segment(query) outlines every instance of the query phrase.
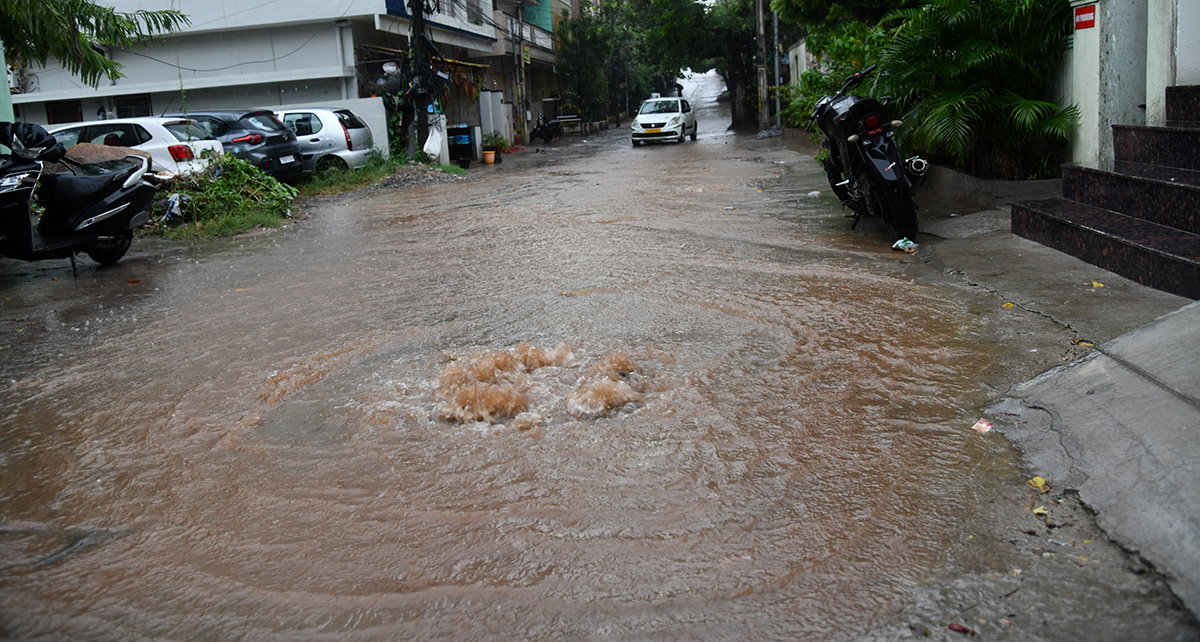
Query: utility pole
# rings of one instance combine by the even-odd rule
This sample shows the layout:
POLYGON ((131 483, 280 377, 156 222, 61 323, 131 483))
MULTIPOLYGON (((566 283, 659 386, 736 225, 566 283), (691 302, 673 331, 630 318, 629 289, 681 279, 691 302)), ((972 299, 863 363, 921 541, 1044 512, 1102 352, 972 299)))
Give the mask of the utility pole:
POLYGON ((764 0, 755 0, 756 26, 757 52, 757 65, 759 109, 759 130, 766 130, 769 126, 769 114, 766 57, 766 42, 764 8, 764 0))
MULTIPOLYGON (((780 86, 784 84, 780 76, 780 59, 778 19, 778 11, 772 11, 773 31, 773 49, 774 71, 774 83, 780 86)), ((777 89, 775 93, 774 103, 775 111, 775 128, 782 131, 781 114, 780 93, 777 89)))
POLYGON ((514 125, 514 132, 520 134, 522 141, 526 142, 526 127, 527 121, 525 115, 527 109, 526 104, 528 100, 525 79, 524 52, 524 23, 522 13, 524 5, 524 0, 516 0, 514 3, 516 15, 512 22, 513 28, 510 29, 513 40, 514 66, 514 105, 517 119, 514 125))
POLYGON ((424 0, 408 0, 408 5, 411 16, 410 59, 416 83, 414 90, 414 105, 417 127, 417 151, 421 150, 429 131, 428 108, 431 102, 430 89, 426 84, 429 63, 425 37, 424 0))

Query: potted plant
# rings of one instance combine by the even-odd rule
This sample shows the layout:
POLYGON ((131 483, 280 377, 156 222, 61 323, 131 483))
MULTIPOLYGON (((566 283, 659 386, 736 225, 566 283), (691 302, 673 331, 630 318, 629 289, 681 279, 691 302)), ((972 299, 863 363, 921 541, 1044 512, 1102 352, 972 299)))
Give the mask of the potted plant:
POLYGON ((501 155, 508 152, 509 148, 508 144, 501 132, 497 130, 489 133, 483 137, 484 161, 486 164, 489 153, 494 157, 494 162, 497 163, 501 162, 501 155))

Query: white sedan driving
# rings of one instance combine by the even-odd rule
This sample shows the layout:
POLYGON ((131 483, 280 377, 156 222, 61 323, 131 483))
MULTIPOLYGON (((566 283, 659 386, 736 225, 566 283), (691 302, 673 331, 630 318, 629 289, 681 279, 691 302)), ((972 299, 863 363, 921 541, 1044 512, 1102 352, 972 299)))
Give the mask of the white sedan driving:
POLYGON ((651 98, 643 102, 637 115, 631 123, 631 132, 632 144, 636 146, 643 142, 656 141, 671 141, 684 142, 686 136, 690 136, 693 141, 697 139, 697 124, 694 111, 687 100, 680 97, 651 98))

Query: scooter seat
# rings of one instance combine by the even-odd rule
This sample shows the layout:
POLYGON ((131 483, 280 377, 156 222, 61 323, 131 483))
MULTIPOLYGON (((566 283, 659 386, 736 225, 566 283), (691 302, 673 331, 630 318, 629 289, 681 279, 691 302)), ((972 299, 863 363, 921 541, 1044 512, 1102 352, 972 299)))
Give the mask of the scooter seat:
POLYGON ((46 209, 37 228, 44 237, 66 238, 73 235, 75 227, 89 209, 120 189, 123 182, 141 168, 139 164, 122 158, 75 166, 74 172, 63 172, 43 177, 37 196, 46 209))
POLYGON ((89 204, 114 191, 131 175, 139 168, 137 164, 125 159, 117 159, 76 166, 74 173, 63 172, 44 177, 41 196, 59 204, 89 204))

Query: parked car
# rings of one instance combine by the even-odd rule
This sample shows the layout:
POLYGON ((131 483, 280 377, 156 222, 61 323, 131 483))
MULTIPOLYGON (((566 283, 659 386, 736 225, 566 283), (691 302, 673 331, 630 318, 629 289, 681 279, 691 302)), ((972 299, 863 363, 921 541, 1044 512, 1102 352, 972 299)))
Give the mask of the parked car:
POLYGON ((631 136, 633 147, 643 142, 673 140, 682 143, 687 135, 696 141, 698 124, 689 102, 680 97, 651 98, 643 102, 637 115, 631 123, 631 136))
POLYGON ((369 127, 349 109, 304 108, 276 110, 275 114, 288 128, 294 131, 300 144, 305 172, 322 171, 329 168, 356 168, 364 165, 373 148, 373 139, 369 127))
POLYGON ((212 150, 218 154, 223 153, 223 145, 197 123, 188 119, 169 117, 140 117, 56 125, 46 128, 67 149, 78 143, 85 142, 101 145, 128 147, 148 152, 151 157, 151 172, 161 172, 178 173, 202 169, 208 162, 200 157, 203 151, 212 150))
POLYGON ((302 173, 302 162, 301 148, 294 132, 283 125, 270 110, 206 110, 195 112, 168 114, 177 117, 186 117, 198 122, 211 135, 222 142, 226 152, 246 161, 280 181, 292 183, 298 180, 302 173))

